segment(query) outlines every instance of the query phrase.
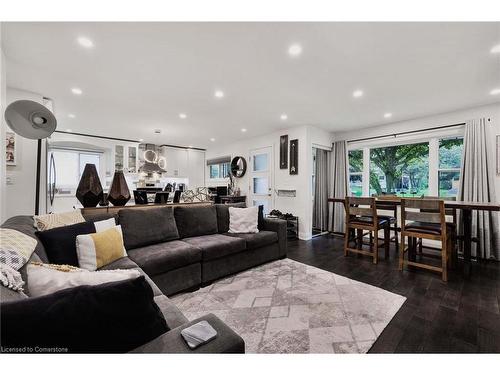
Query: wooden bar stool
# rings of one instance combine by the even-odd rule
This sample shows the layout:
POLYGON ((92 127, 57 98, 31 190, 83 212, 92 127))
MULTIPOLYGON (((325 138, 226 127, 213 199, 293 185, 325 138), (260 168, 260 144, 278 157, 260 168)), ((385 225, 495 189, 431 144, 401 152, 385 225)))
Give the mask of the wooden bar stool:
POLYGON ((375 198, 351 197, 345 197, 346 221, 346 225, 344 247, 344 256, 347 256, 349 252, 371 256, 374 264, 378 264, 378 250, 380 246, 378 235, 379 230, 384 230, 384 240, 383 245, 385 249, 385 258, 389 257, 390 231, 389 220, 378 217, 375 198), (369 231, 372 235, 370 234, 369 251, 363 250, 363 231, 369 231), (351 230, 356 230, 357 234, 355 238, 356 248, 349 247, 350 239, 349 234, 351 230))
POLYGON ((401 199, 401 247, 399 261, 399 268, 401 272, 405 265, 431 270, 441 273, 443 282, 448 280, 448 267, 454 247, 454 243, 452 233, 452 227, 446 222, 444 201, 435 199, 401 199), (441 242, 441 266, 435 266, 421 262, 422 256, 417 262, 416 255, 417 239, 427 239, 441 242), (405 237, 408 237, 408 247, 406 247, 405 237), (408 259, 405 259, 405 253, 408 253, 408 259))

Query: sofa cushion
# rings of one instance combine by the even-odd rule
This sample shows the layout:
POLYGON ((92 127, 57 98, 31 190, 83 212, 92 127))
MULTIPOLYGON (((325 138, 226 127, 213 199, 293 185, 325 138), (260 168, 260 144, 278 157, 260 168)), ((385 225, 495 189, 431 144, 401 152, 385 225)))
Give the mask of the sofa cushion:
POLYGON ((245 240, 248 249, 254 249, 269 245, 278 242, 278 236, 276 232, 268 231, 260 231, 257 233, 226 233, 225 236, 237 237, 245 240))
POLYGON ((78 235, 94 233, 96 232, 93 222, 84 222, 55 228, 44 231, 40 231, 36 233, 38 237, 43 244, 48 257, 49 262, 55 264, 62 264, 71 265, 77 267, 79 266, 76 248, 76 238, 78 235))
POLYGON ((175 240, 128 251, 128 256, 144 270, 147 274, 151 276, 159 274, 188 265, 193 263, 200 262, 201 258, 201 250, 183 241, 175 240))
POLYGON ((216 209, 217 219, 218 233, 223 233, 228 232, 229 228, 229 207, 233 207, 246 208, 246 202, 238 202, 240 203, 226 204, 215 204, 216 209))
POLYGON ((104 266, 99 268, 99 270, 106 270, 123 269, 127 269, 138 268, 138 265, 127 256, 128 257, 123 257, 116 260, 104 266))
POLYGON ((179 235, 173 213, 173 207, 162 207, 144 210, 142 209, 123 209, 119 211, 119 221, 123 231, 125 248, 128 250, 146 246, 167 241, 178 239, 179 235))
POLYGON ((180 237, 185 238, 206 235, 217 233, 217 217, 216 208, 212 205, 202 206, 195 205, 191 206, 177 206, 174 211, 175 219, 180 237))
POLYGON ((1 336, 2 348, 24 347, 61 348, 69 352, 80 353, 98 352, 111 353, 127 352, 165 333, 168 329, 162 313, 154 301, 151 288, 143 277, 134 279, 109 283, 96 286, 83 286, 62 290, 46 296, 24 299, 13 302, 2 303, 1 336))
POLYGON ((245 240, 241 238, 227 236, 220 234, 212 234, 214 235, 209 235, 187 238, 182 240, 202 250, 202 260, 209 260, 219 258, 246 250, 245 240))
POLYGON ((170 330, 188 322, 188 320, 182 313, 179 309, 169 298, 164 295, 159 295, 155 297, 154 296, 154 300, 160 309, 166 321, 167 325, 170 330))
POLYGON ((22 292, 16 291, 6 287, 5 286, 0 284, 0 301, 1 303, 9 301, 14 301, 23 299, 28 298, 28 296, 22 292))

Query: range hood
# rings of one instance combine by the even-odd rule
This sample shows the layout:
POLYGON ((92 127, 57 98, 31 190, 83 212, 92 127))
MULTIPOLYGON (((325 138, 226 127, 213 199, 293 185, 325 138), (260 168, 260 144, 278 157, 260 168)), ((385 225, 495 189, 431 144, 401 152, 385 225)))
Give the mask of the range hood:
POLYGON ((139 147, 140 152, 142 152, 142 159, 144 160, 143 164, 139 168, 139 172, 150 173, 166 173, 166 170, 160 167, 158 163, 160 159, 158 155, 157 146, 153 144, 148 143, 146 144, 140 144, 139 147))

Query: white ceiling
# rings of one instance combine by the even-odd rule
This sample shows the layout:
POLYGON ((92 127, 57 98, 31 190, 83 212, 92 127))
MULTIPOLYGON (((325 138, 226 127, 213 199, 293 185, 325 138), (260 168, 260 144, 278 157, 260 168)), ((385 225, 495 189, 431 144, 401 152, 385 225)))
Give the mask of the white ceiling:
POLYGON ((71 129, 78 132, 198 147, 208 147, 297 125, 314 125, 333 131, 360 128, 500 101, 500 96, 490 96, 489 92, 500 85, 500 54, 492 55, 489 50, 500 41, 500 23, 2 23, 2 41, 7 60, 7 82, 9 86, 37 92, 54 99, 59 130, 71 129), (291 58, 287 52, 288 46, 296 42, 302 44, 303 52, 299 58, 291 58), (91 38, 96 47, 84 49, 75 40, 80 36, 91 38), (225 98, 218 100, 212 95, 217 88, 225 91, 225 98), (352 91, 362 89, 366 95, 358 99, 352 98, 352 91), (71 93, 71 87, 80 87, 84 92, 79 97, 71 93), (281 113, 289 114, 286 123, 279 119, 281 113), (393 112, 391 120, 383 118, 384 112, 393 112), (181 112, 189 116, 184 121, 177 116, 181 112), (163 129, 160 136, 153 135, 156 128, 163 129), (73 119, 68 117, 69 112, 77 116, 73 119))

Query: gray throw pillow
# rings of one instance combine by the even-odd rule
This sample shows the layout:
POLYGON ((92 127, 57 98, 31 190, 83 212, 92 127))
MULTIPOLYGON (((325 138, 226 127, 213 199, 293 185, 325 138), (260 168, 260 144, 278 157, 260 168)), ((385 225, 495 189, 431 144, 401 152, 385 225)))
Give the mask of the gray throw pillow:
POLYGON ((180 237, 177 228, 172 207, 161 207, 159 208, 135 209, 123 209, 119 211, 119 222, 121 224, 125 248, 128 250, 177 239, 180 237))

